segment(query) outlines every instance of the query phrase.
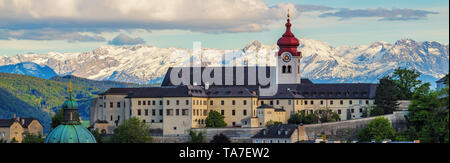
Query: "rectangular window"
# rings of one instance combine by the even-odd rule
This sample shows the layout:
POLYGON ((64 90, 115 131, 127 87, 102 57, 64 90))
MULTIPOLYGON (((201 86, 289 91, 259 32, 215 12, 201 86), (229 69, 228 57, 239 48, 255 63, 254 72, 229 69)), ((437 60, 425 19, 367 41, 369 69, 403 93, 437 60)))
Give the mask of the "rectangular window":
POLYGON ((369 100, 366 100, 366 105, 370 104, 369 103, 369 100))
POLYGON ((186 100, 186 105, 189 105, 189 100, 186 100))
POLYGON ((291 103, 291 100, 288 100, 288 105, 291 105, 292 101, 291 103))
POLYGON ((156 105, 156 101, 154 99, 152 102, 152 105, 156 105))
POLYGON ((168 105, 170 105, 170 100, 167 100, 166 103, 168 105))
POLYGON ((334 103, 334 101, 332 99, 330 102, 330 105, 333 105, 334 103))
POLYGON ((213 105, 213 100, 211 100, 210 103, 210 105, 213 105))
POLYGON ((179 105, 179 100, 176 100, 176 105, 179 105))
POLYGON ((340 105, 343 105, 344 101, 343 103, 343 100, 340 100, 340 105))
POLYGON ((320 102, 320 105, 323 105, 324 103, 322 99, 320 102))
POLYGON ((167 117, 168 116, 172 116, 173 114, 173 109, 167 109, 166 112, 167 117))
POLYGON ((314 105, 314 101, 311 100, 311 105, 314 105))
POLYGON ((186 115, 187 110, 186 109, 182 109, 182 114, 183 116, 186 115))
POLYGON ((138 101, 138 105, 141 105, 141 101, 138 101))
POLYGON ((270 102, 271 107, 272 105, 273 107, 273 103, 274 104, 272 100, 270 102))
POLYGON ((276 100, 276 104, 279 105, 279 100, 276 100))
POLYGON ((156 116, 156 110, 154 109, 152 109, 152 116, 156 116))
POLYGON ((305 100, 304 103, 306 105, 308 105, 308 101, 305 100))
POLYGON ((180 112, 179 111, 181 110, 177 109, 176 110, 176 115, 179 116, 180 112))
POLYGON ((354 113, 354 109, 351 109, 351 113, 354 113))
POLYGON ((149 101, 151 100, 147 101, 148 105, 151 105, 151 101, 149 101))
POLYGON ((224 115, 225 114, 223 109, 222 111, 221 109, 221 114, 224 115))
POLYGON ((159 105, 163 105, 163 101, 161 99, 159 102, 159 105))
POLYGON ((224 105, 224 100, 222 100, 221 103, 221 105, 224 105))
POLYGON ((117 102, 117 107, 120 108, 121 107, 120 102, 117 102))
POLYGON ((264 105, 264 101, 261 101, 261 105, 264 105))
POLYGON ((232 100, 232 105, 235 105, 235 100, 232 100))
POLYGON ((235 116, 235 110, 232 110, 232 115, 235 116))
POLYGON ((141 114, 141 110, 139 108, 138 110, 138 116, 142 115, 141 114))
POLYGON ((361 99, 360 101, 359 99, 359 104, 362 105, 363 104, 361 99))
POLYGON ((162 116, 163 116, 163 110, 161 108, 159 111, 159 115, 162 116))
POLYGON ((113 102, 110 102, 110 108, 113 108, 113 102))
POLYGON ((204 116, 207 116, 208 114, 207 110, 204 110, 203 113, 204 116))
POLYGON ((243 115, 246 116, 247 114, 247 110, 243 110, 243 115))
POLYGON ((148 109, 145 109, 145 116, 148 116, 148 109))
POLYGON ((142 101, 144 106, 145 104, 146 106, 146 101, 142 101))
POLYGON ((359 112, 362 113, 363 111, 363 109, 359 109, 359 112))
POLYGON ((247 100, 244 100, 243 103, 243 105, 247 105, 247 100))
POLYGON ((352 100, 349 100, 349 104, 352 105, 353 101, 352 103, 352 100))

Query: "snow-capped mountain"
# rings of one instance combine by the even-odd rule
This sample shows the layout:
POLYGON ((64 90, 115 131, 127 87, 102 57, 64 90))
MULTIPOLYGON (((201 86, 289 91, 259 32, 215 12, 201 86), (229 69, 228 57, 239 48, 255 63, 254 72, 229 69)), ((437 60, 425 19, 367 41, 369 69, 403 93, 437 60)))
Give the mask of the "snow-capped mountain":
MULTIPOLYGON (((434 42, 419 42, 409 39, 402 39, 393 44, 381 41, 365 45, 348 47, 344 46, 338 47, 333 47, 324 42, 308 39, 300 39, 301 45, 299 49, 303 54, 301 67, 303 78, 308 78, 316 82, 377 82, 379 78, 388 74, 398 67, 405 67, 417 70, 423 74, 422 80, 432 83, 449 72, 449 46, 434 42)), ((97 80, 109 80, 138 83, 156 83, 161 81, 169 67, 187 66, 190 61, 199 59, 192 59, 193 50, 178 48, 161 48, 149 45, 138 45, 133 47, 124 47, 106 46, 96 49, 91 52, 75 53, 63 53, 31 54, 19 55, 8 57, 0 57, 0 65, 10 65, 25 62, 32 62, 51 67, 58 75, 74 75, 80 77, 97 80)), ((219 66, 223 64, 229 65, 233 64, 254 66, 259 62, 257 55, 268 56, 274 56, 278 49, 278 45, 263 45, 257 41, 253 41, 242 49, 226 50, 203 48, 201 53, 202 62, 197 65, 219 66), (229 60, 233 58, 237 59, 233 63, 229 60)), ((269 64, 273 66, 277 63, 272 59, 269 64)))
POLYGON ((0 66, 0 72, 9 73, 19 74, 24 75, 32 76, 40 78, 49 79, 58 75, 49 67, 44 65, 42 66, 38 64, 31 62, 24 62, 20 63, 12 65, 8 65, 0 66))

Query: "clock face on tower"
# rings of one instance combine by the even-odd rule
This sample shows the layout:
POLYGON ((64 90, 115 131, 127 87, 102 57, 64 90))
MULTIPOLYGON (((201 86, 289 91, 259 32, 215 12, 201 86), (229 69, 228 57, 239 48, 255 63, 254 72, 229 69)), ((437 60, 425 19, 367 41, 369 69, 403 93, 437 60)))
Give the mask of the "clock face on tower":
POLYGON ((283 52, 281 55, 283 61, 287 63, 291 61, 292 60, 292 56, 291 53, 287 52, 283 52))

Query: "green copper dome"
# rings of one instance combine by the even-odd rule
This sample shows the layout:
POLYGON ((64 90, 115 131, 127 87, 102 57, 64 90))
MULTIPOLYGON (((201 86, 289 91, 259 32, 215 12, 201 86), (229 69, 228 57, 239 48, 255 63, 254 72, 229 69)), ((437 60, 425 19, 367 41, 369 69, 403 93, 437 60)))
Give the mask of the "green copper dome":
POLYGON ((52 130, 45 140, 45 143, 96 143, 96 139, 95 138, 91 133, 91 132, 84 127, 80 125, 59 125, 59 126, 52 130))
POLYGON ((65 101, 62 107, 64 109, 78 109, 78 103, 75 101, 71 99, 70 99, 66 101, 65 101))
POLYGON ((87 128, 81 126, 80 119, 78 111, 78 105, 76 101, 72 100, 72 94, 71 83, 70 81, 69 91, 70 97, 69 95, 69 100, 65 101, 61 110, 63 114, 63 119, 60 125, 53 129, 46 138, 45 143, 96 143, 96 139, 87 128))

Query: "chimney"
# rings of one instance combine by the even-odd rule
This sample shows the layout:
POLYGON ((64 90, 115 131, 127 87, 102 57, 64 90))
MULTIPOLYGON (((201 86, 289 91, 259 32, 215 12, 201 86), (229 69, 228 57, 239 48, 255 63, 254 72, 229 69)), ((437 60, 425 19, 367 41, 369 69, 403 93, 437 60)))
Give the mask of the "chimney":
POLYGON ((21 122, 21 124, 24 125, 25 123, 25 121, 22 117, 21 122))

